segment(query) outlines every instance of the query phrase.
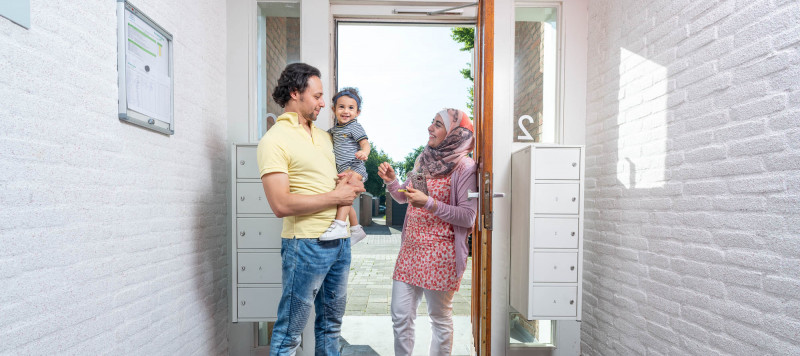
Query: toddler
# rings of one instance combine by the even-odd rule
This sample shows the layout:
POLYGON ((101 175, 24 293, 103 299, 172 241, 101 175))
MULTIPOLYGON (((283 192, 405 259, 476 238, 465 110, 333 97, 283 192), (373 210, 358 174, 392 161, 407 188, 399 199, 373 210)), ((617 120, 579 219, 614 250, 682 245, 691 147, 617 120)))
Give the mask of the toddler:
MULTIPOLYGON (((365 182, 367 177, 364 161, 366 161, 370 152, 370 145, 366 134, 362 126, 356 120, 360 114, 362 98, 356 88, 346 87, 337 93, 332 100, 334 113, 336 121, 333 128, 329 130, 332 136, 337 170, 339 174, 352 169, 351 181, 358 181, 365 182)), ((324 241, 347 237, 347 225, 346 220, 349 215, 351 239, 351 246, 363 239, 366 235, 358 221, 354 209, 349 205, 338 206, 336 217, 327 231, 320 236, 319 240, 324 241)))

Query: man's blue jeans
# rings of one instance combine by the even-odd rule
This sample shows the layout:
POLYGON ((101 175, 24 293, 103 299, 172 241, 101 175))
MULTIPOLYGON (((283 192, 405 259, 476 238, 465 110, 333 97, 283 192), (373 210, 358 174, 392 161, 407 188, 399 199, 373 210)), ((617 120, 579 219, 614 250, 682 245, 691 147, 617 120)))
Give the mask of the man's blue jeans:
POLYGON ((327 241, 320 241, 316 239, 282 239, 282 274, 283 289, 278 308, 278 317, 273 329, 270 351, 270 356, 293 355, 300 343, 300 336, 308 320, 312 304, 314 304, 316 313, 315 326, 316 355, 339 355, 339 338, 346 302, 347 283, 351 259, 350 238, 327 241))

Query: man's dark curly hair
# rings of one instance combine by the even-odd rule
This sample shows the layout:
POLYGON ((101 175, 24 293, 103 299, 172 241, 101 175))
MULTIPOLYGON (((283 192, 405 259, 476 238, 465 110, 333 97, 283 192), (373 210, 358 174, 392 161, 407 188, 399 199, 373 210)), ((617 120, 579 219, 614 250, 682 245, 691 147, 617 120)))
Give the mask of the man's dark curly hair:
POLYGON ((272 96, 274 100, 282 109, 291 98, 291 93, 295 91, 302 93, 307 88, 309 78, 313 76, 321 77, 320 71, 316 68, 310 65, 303 63, 294 63, 288 65, 283 71, 273 92, 272 96))

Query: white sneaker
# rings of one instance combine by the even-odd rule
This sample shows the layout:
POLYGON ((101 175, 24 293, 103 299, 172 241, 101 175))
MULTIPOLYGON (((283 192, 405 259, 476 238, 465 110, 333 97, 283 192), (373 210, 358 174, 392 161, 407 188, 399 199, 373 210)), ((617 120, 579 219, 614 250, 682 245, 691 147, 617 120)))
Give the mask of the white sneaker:
POLYGON ((367 235, 364 231, 361 225, 354 225, 356 226, 351 226, 350 230, 351 234, 351 246, 355 245, 357 243, 366 237, 367 235))
POLYGON ((345 223, 340 223, 335 220, 330 226, 319 238, 320 241, 328 241, 347 237, 347 227, 345 223))

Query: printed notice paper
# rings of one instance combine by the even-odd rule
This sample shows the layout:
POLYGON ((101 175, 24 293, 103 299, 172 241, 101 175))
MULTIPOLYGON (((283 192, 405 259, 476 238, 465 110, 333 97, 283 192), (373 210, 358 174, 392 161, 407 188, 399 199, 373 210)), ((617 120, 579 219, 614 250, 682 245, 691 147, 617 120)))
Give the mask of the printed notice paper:
POLYGON ((171 122, 171 83, 167 43, 167 39, 157 31, 126 9, 126 70, 127 84, 126 88, 128 108, 163 122, 171 122))

